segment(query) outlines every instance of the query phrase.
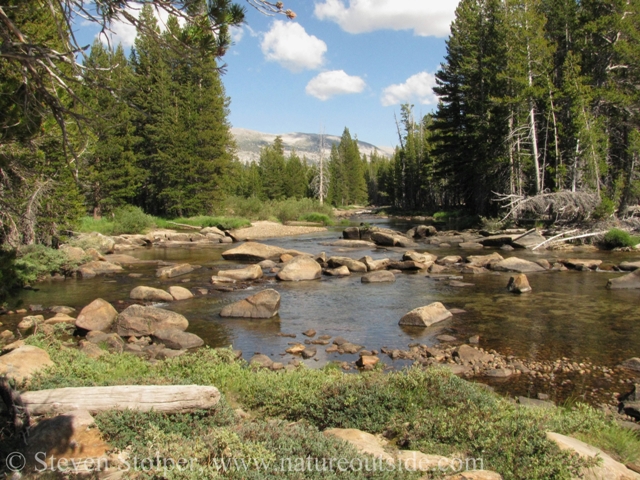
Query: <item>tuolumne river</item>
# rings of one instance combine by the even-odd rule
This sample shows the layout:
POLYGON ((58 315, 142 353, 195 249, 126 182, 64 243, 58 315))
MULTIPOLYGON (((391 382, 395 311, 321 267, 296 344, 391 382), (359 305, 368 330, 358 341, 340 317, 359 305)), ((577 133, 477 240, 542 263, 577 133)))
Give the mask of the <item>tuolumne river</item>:
MULTIPOLYGON (((242 350, 246 359, 259 352, 285 363, 293 357, 283 353, 291 341, 304 341, 301 332, 313 328, 320 335, 341 336, 368 349, 407 349, 409 344, 418 343, 430 346, 438 343, 437 336, 446 333, 464 342, 474 335, 479 335, 481 348, 530 360, 545 361, 566 358, 576 362, 588 361, 601 366, 614 367, 627 358, 640 356, 640 294, 638 290, 609 290, 605 288, 608 279, 622 274, 617 272, 574 271, 527 273, 533 292, 521 295, 510 294, 506 289, 510 273, 496 273, 464 276, 464 281, 474 286, 455 287, 421 273, 400 273, 391 284, 362 284, 359 273, 340 278, 323 276, 321 280, 297 282, 278 282, 272 274, 265 282, 243 290, 228 292, 213 291, 188 300, 161 305, 186 316, 190 323, 188 331, 200 335, 210 347, 232 347, 242 350), (218 316, 223 306, 257 292, 263 288, 275 288, 282 296, 279 316, 266 320, 225 319, 218 316), (400 327, 397 322, 407 311, 440 300, 446 307, 466 310, 429 328, 400 327), (282 333, 298 335, 296 339, 285 337, 282 333)), ((135 265, 119 274, 91 279, 41 282, 10 300, 9 308, 38 304, 45 308, 55 305, 71 306, 79 310, 96 298, 104 298, 120 310, 128 300, 131 289, 138 285, 166 288, 174 284, 193 289, 211 287, 210 278, 216 271, 238 264, 223 260, 221 253, 234 244, 192 248, 152 248, 135 250, 126 253, 141 259, 196 264, 203 267, 189 274, 171 279, 156 279, 154 265, 135 265), (128 277, 133 272, 141 274, 139 278, 128 277)), ((327 255, 400 259, 406 248, 345 249, 326 245, 341 237, 341 228, 320 233, 267 240, 263 243, 315 254, 325 251, 327 255)), ((568 256, 566 252, 517 250, 508 252, 488 248, 466 252, 458 247, 444 248, 420 244, 416 251, 428 251, 439 256, 499 253, 505 257, 514 255, 526 259, 555 259, 568 256)), ((544 388, 533 380, 519 377, 493 382, 498 389, 517 394, 527 394, 544 388)), ((610 264, 640 260, 640 253, 599 252, 571 253, 573 258, 599 258, 610 264)), ((324 347, 318 347, 316 357, 303 361, 310 367, 322 366, 329 361, 354 361, 358 355, 327 354, 324 347)), ((567 397, 584 387, 597 388, 598 382, 587 377, 574 379, 558 397, 567 397)), ((6 315, 0 318, 5 327, 14 330, 22 315, 6 315)), ((409 225, 368 219, 378 225, 406 231, 409 225)), ((386 364, 400 369, 411 362, 380 356, 386 364)))

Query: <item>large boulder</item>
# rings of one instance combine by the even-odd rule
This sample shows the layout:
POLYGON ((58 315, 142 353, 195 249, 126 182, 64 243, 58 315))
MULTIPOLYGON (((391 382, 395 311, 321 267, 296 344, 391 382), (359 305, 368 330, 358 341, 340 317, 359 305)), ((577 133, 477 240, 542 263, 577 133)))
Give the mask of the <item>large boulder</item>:
POLYGON ((399 321, 399 325, 427 327, 436 323, 452 317, 452 314, 446 309, 442 303, 438 302, 431 303, 432 304, 414 309, 403 316, 399 321))
POLYGON ((359 227, 348 227, 343 230, 343 238, 347 240, 360 240, 360 231, 359 227))
POLYGON ((476 255, 468 256, 466 260, 470 266, 481 267, 488 268, 492 263, 497 263, 504 260, 502 256, 496 252, 488 255, 476 255))
POLYGON ((174 299, 172 295, 164 290, 145 286, 138 286, 131 290, 130 294, 130 298, 134 300, 148 301, 172 302, 174 299))
POLYGON ((371 235, 371 239, 376 245, 385 246, 392 246, 409 248, 410 247, 414 247, 417 245, 414 241, 398 232, 386 231, 373 231, 371 235))
POLYGON ((560 259, 559 262, 563 264, 568 268, 572 269, 585 271, 588 270, 595 270, 602 264, 602 260, 590 259, 560 259))
POLYGON ((584 480, 640 480, 640 475, 627 468, 625 465, 617 461, 600 449, 585 443, 577 439, 556 433, 547 431, 546 435, 548 439, 556 443, 560 449, 578 455, 584 459, 598 459, 598 464, 589 468, 584 467, 580 473, 580 478, 584 480))
POLYGON ((156 330, 171 328, 179 329, 183 331, 187 329, 189 322, 183 315, 164 309, 149 306, 131 305, 119 314, 117 318, 117 334, 123 337, 136 336, 135 337, 153 335, 156 330))
POLYGON ((262 277, 263 273, 262 269, 259 265, 255 264, 243 268, 230 270, 221 270, 218 272, 218 276, 233 279, 239 281, 248 281, 257 279, 262 277))
POLYGON ((342 266, 347 266, 351 272, 367 272, 367 266, 361 262, 348 257, 332 256, 327 261, 328 265, 332 268, 336 268, 342 266))
POLYGON ((640 357, 636 357, 625 360, 621 365, 624 367, 635 371, 640 372, 640 357))
POLYGON ((102 299, 98 298, 82 309, 75 322, 76 327, 91 331, 107 331, 111 329, 115 321, 118 314, 115 308, 108 302, 102 299))
POLYGON ((270 318, 278 314, 280 303, 280 294, 275 290, 271 289, 267 289, 245 299, 226 306, 220 311, 220 317, 236 317, 260 319, 270 318))
POLYGON ((29 380, 33 374, 47 367, 54 365, 46 351, 34 346, 26 345, 15 349, 4 355, 0 356, 0 376, 5 375, 8 379, 12 379, 19 383, 29 380))
POLYGON ((630 273, 619 277, 613 278, 608 280, 607 287, 609 289, 640 289, 640 268, 630 273))
POLYGON ((385 270, 381 270, 377 271, 374 271, 367 273, 361 277, 361 283, 388 283, 395 282, 396 279, 394 274, 392 272, 385 270))
POLYGON ((512 240, 511 245, 516 248, 530 249, 546 241, 546 238, 537 232, 533 232, 519 238, 512 240))
POLYGON ((628 262, 630 261, 624 261, 620 263, 619 267, 621 270, 628 271, 634 271, 638 269, 640 269, 640 261, 628 262))
POLYGON ((365 256, 358 261, 362 263, 367 267, 367 271, 373 271, 382 270, 386 269, 390 259, 386 258, 377 260, 373 260, 373 258, 369 256, 365 256))
POLYGON ((76 238, 74 243, 86 250, 92 247, 102 254, 114 252, 113 251, 115 243, 114 239, 96 232, 85 234, 81 234, 76 238))
POLYGON ((420 263, 429 265, 436 261, 438 257, 436 255, 428 253, 420 253, 413 251, 408 251, 403 254, 402 261, 412 261, 420 263))
POLYGON ((172 295, 173 299, 177 301, 190 299, 194 297, 193 293, 189 290, 183 287, 179 286, 170 286, 168 289, 170 294, 172 295))
POLYGON ((420 225, 413 228, 408 231, 407 234, 409 237, 418 238, 423 238, 435 236, 437 233, 437 228, 431 225, 428 226, 426 225, 420 225))
POLYGON ((78 267, 77 271, 81 276, 83 278, 91 278, 97 275, 119 273, 123 271, 122 266, 114 264, 109 262, 103 261, 92 261, 82 265, 78 267))
POLYGON ((532 273, 546 271, 543 267, 534 262, 533 262, 515 257, 511 257, 504 260, 491 264, 491 268, 496 271, 514 272, 521 273, 532 273))
POLYGON ((162 278, 173 278, 182 275, 190 273, 198 267, 186 263, 185 264, 173 265, 159 268, 156 272, 156 276, 162 278))
POLYGON ((153 333, 153 337, 170 349, 179 350, 193 348, 201 346, 204 344, 203 339, 192 333, 185 332, 181 330, 173 328, 169 328, 165 329, 158 329, 153 333))
POLYGON ((294 255, 300 255, 304 253, 293 250, 288 250, 275 246, 267 245, 249 241, 235 248, 227 250, 221 254, 225 260, 244 261, 253 261, 258 262, 269 259, 272 260, 277 261, 282 254, 287 253, 294 255))
POLYGON ((313 258, 305 256, 297 256, 286 262, 276 276, 278 280, 287 281, 315 280, 321 278, 322 272, 321 266, 313 258))
POLYGON ((26 457, 33 462, 33 458, 38 463, 42 463, 45 458, 50 459, 50 465, 55 465, 54 460, 57 456, 57 461, 64 459, 65 463, 57 463, 61 470, 65 469, 60 465, 66 465, 70 472, 74 461, 78 461, 78 471, 80 471, 82 459, 88 459, 88 464, 96 466, 98 459, 107 460, 107 452, 112 449, 104 440, 95 424, 95 420, 87 410, 75 410, 55 417, 42 420, 35 426, 30 429, 27 453, 26 457))

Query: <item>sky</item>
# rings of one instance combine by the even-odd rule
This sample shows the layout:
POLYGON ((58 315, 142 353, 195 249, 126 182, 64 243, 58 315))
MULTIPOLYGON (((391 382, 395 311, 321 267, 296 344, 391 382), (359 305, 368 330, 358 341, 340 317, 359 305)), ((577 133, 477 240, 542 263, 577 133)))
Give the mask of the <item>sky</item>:
MULTIPOLYGON (((431 90, 435 83, 434 75, 446 54, 445 42, 458 0, 284 0, 284 8, 296 12, 296 19, 290 20, 283 15, 267 16, 257 11, 245 0, 236 0, 246 7, 246 24, 233 32, 234 44, 222 60, 226 65, 226 72, 222 78, 227 94, 231 99, 229 120, 232 126, 276 134, 297 132, 341 135, 345 127, 360 140, 382 147, 393 147, 399 143, 394 115, 399 116, 401 103, 412 103, 417 117, 434 110, 438 100, 431 90)), ((130 25, 118 24, 112 27, 115 43, 120 42, 127 48, 133 44, 136 32, 130 25)), ((80 36, 89 37, 96 34, 88 25, 80 26, 80 36)))

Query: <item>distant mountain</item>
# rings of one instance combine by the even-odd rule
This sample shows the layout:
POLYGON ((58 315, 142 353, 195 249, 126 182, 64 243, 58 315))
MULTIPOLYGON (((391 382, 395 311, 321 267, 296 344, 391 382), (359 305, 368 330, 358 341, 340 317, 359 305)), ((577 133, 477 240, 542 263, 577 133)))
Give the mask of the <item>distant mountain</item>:
MULTIPOLYGON (((265 146, 272 144, 277 135, 239 128, 232 128, 231 131, 235 138, 238 148, 238 158, 244 163, 255 162, 259 161, 260 149, 265 146)), ((286 156, 294 149, 300 158, 305 157, 312 164, 318 163, 320 159, 320 135, 305 133, 287 133, 280 135, 283 141, 286 156)), ((366 142, 358 141, 359 150, 361 154, 371 155, 376 149, 378 154, 387 157, 392 156, 393 150, 387 147, 378 147, 366 142)), ((325 159, 329 158, 332 144, 340 143, 340 137, 333 135, 324 135, 325 159)))

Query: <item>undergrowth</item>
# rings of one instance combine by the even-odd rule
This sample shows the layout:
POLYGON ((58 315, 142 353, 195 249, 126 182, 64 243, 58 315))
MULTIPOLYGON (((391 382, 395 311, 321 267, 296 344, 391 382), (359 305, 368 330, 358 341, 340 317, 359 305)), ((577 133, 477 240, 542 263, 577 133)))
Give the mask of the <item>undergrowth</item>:
MULTIPOLYGON (((572 408, 538 409, 520 407, 481 387, 461 379, 440 368, 423 369, 416 367, 399 372, 385 373, 377 371, 352 376, 330 367, 318 371, 301 368, 288 372, 255 371, 243 361, 234 361, 232 350, 203 348, 197 352, 152 364, 129 354, 106 354, 94 360, 73 349, 63 349, 55 338, 36 335, 27 342, 46 349, 56 365, 33 378, 29 388, 38 389, 71 386, 134 384, 187 384, 216 385, 227 400, 231 399, 255 416, 250 422, 233 419, 225 401, 217 411, 186 416, 113 412, 99 416, 101 431, 118 446, 133 445, 134 451, 142 454, 153 449, 164 452, 179 448, 195 454, 206 477, 212 470, 211 460, 227 453, 235 457, 279 461, 288 456, 309 456, 319 458, 336 453, 358 455, 346 446, 324 438, 319 431, 331 427, 355 428, 387 436, 401 448, 420 450, 431 454, 460 455, 464 458, 481 458, 485 469, 497 471, 506 479, 524 478, 535 479, 569 478, 576 475, 582 461, 562 451, 545 437, 546 431, 582 436, 595 445, 609 450, 624 461, 633 461, 634 452, 640 451, 640 440, 627 436, 624 448, 612 441, 624 431, 601 412, 580 403, 572 408)), ((348 475, 327 478, 414 478, 410 476, 357 476, 355 471, 348 475)), ((254 472, 241 478, 272 478, 254 472)))

